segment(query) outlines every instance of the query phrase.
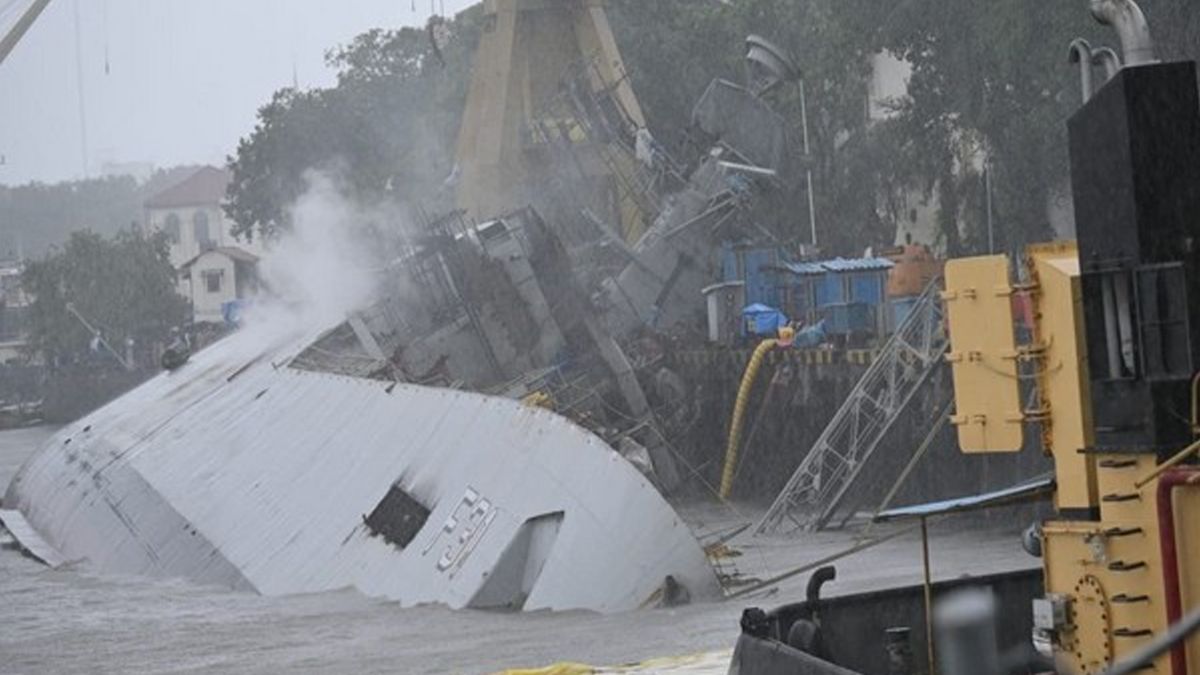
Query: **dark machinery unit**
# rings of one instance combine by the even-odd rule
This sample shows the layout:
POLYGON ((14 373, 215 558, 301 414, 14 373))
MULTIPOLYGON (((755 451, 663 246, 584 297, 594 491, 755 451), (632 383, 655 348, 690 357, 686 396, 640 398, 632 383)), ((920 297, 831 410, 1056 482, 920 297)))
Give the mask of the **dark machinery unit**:
POLYGON ((1200 104, 1197 94, 1195 63, 1188 62, 1125 67, 1069 120, 1072 181, 1083 289, 1089 377, 1097 449, 1111 451, 1173 450, 1191 441, 1189 383, 1196 363, 1200 363, 1199 342, 1189 340, 1189 326, 1200 321, 1196 233, 1200 228, 1200 104))

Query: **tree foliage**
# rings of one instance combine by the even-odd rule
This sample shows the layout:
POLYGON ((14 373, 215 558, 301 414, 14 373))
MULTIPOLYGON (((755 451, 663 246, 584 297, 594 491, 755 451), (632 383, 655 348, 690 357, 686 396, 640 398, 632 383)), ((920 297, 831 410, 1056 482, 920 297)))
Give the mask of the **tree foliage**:
POLYGON ((71 231, 85 228, 109 234, 126 227, 140 216, 141 204, 138 187, 133 177, 117 177, 55 184, 51 185, 36 183, 13 187, 0 187, 0 248, 0 258, 23 252, 32 255, 39 255, 65 240, 71 231))
POLYGON ((165 340, 172 327, 182 324, 188 315, 187 301, 175 291, 176 274, 169 261, 167 243, 162 236, 144 237, 129 231, 123 231, 110 238, 88 231, 73 232, 64 246, 42 259, 28 263, 22 279, 25 290, 35 298, 30 313, 30 347, 43 352, 49 358, 70 359, 88 350, 93 337, 81 321, 68 310, 69 303, 119 351, 128 337, 143 346, 165 340))
MULTIPOLYGON (((1009 249, 1050 236, 1048 204, 1068 186, 1065 120, 1079 105, 1077 71, 1066 64, 1066 46, 1077 35, 1116 46, 1115 34, 1091 20, 1084 1, 1048 2, 1041 0, 892 0, 610 0, 610 17, 632 82, 655 136, 671 150, 683 148, 692 106, 714 76, 740 82, 745 36, 757 33, 791 51, 802 69, 807 92, 819 238, 827 253, 856 254, 869 245, 889 244, 916 200, 936 206, 941 242, 953 256, 986 248, 984 158, 990 168, 998 249, 1009 249), (882 121, 867 116, 872 57, 885 51, 903 59, 913 68, 907 97, 895 102, 895 114, 882 121)), ((229 213, 244 231, 286 224, 286 206, 302 187, 305 169, 330 167, 342 170, 365 198, 434 201, 453 164, 452 157, 481 17, 476 7, 453 20, 444 65, 435 59, 423 30, 371 31, 329 56, 341 75, 335 88, 303 92, 284 90, 260 111, 259 125, 230 161, 235 173, 229 213)), ((1200 57, 1200 18, 1188 0, 1142 0, 1165 58, 1200 57)), ((800 184, 781 198, 765 224, 788 239, 807 240, 807 196, 800 184)), ((789 124, 799 152, 801 114, 796 87, 779 92, 776 105, 789 124)))
POLYGON ((235 155, 228 160, 233 173, 226 209, 239 235, 267 234, 289 225, 288 206, 306 189, 305 174, 311 170, 331 172, 366 205, 383 201, 430 203, 453 166, 454 143, 465 100, 470 68, 470 56, 478 39, 478 10, 467 11, 454 22, 453 39, 442 51, 444 63, 433 56, 426 31, 409 28, 393 31, 372 30, 327 55, 328 64, 338 69, 337 85, 329 89, 281 90, 259 112, 256 130, 240 142, 235 155))

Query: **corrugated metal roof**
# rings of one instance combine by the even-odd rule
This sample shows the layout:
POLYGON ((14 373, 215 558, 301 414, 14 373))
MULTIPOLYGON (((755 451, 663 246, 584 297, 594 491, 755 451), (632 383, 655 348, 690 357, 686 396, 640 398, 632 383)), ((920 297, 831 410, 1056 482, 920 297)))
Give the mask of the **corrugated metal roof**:
POLYGON ((800 275, 814 275, 823 274, 827 271, 820 263, 812 262, 790 262, 782 265, 782 267, 795 274, 800 275))
POLYGON ((829 260, 817 261, 795 262, 786 263, 782 266, 794 274, 801 275, 816 275, 834 272, 881 271, 891 269, 894 265, 893 261, 883 258, 837 258, 829 260))
POLYGON ((861 271, 884 270, 891 269, 894 265, 893 261, 883 258, 858 258, 848 259, 839 258, 825 261, 821 264, 831 271, 861 271))

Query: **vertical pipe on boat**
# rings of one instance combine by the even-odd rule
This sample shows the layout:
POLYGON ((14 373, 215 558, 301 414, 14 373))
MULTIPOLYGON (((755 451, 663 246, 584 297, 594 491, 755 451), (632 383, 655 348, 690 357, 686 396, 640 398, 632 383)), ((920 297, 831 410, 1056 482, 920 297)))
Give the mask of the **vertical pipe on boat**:
POLYGON ((1142 65, 1156 62, 1154 44, 1145 16, 1137 3, 1132 0, 1090 0, 1090 10, 1093 17, 1102 24, 1113 27, 1117 32, 1122 48, 1124 64, 1128 66, 1142 65))
POLYGON ((921 517, 920 522, 922 549, 924 598, 928 665, 928 672, 932 675, 937 672, 935 656, 933 625, 931 573, 928 539, 927 517, 921 517))
MULTIPOLYGON (((1163 581, 1168 625, 1174 625, 1179 622, 1182 614, 1182 599, 1180 593, 1177 544, 1175 534, 1175 524, 1172 494, 1177 487, 1189 487, 1200 486, 1200 471, 1192 469, 1172 469, 1161 476, 1158 483, 1156 504, 1158 520, 1163 581)), ((1187 675, 1188 671, 1185 645, 1182 641, 1171 647, 1170 658, 1172 675, 1187 675)))

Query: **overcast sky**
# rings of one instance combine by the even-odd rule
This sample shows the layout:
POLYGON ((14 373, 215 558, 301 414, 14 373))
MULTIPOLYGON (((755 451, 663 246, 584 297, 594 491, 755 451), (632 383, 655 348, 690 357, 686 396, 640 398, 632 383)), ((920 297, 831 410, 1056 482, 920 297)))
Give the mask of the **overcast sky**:
MULTIPOLYGON (((303 88, 331 84, 335 75, 324 66, 325 51, 371 28, 424 24, 431 12, 431 0, 53 0, 0 70, 0 183, 11 185, 35 180, 51 182, 84 176, 77 78, 82 71, 89 175, 98 175, 104 162, 151 162, 159 167, 195 163, 220 164, 253 127, 257 110, 274 91, 297 80, 303 88), (77 2, 80 19, 80 70, 77 63, 74 14, 77 2)), ((0 32, 11 27, 17 10, 26 7, 30 0, 0 0, 0 32)), ((434 0, 449 15, 471 4, 475 0, 434 0)))

